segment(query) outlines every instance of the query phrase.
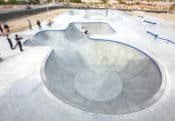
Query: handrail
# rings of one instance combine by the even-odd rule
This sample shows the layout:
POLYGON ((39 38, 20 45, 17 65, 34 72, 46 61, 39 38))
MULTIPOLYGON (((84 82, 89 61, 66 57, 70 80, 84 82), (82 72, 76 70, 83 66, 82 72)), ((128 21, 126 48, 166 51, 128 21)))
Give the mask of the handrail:
POLYGON ((160 37, 159 35, 149 31, 146 31, 146 32, 154 37, 154 40, 158 39, 166 41, 167 43, 168 45, 168 43, 175 44, 175 41, 168 39, 160 37))
POLYGON ((143 21, 146 23, 150 23, 148 24, 156 25, 158 23, 146 20, 143 21))

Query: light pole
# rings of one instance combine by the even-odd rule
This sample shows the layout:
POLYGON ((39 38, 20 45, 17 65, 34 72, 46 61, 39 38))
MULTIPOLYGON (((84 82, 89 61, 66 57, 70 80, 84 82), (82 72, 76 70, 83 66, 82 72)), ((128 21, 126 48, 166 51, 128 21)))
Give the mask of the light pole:
POLYGON ((47 0, 46 4, 47 3, 46 9, 48 18, 49 18, 49 5, 48 0, 47 0))

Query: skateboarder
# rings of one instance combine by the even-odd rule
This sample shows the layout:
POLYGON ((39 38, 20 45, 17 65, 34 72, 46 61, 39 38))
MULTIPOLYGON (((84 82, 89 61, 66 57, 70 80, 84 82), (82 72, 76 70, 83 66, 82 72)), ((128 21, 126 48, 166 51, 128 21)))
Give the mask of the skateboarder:
POLYGON ((21 40, 24 38, 20 37, 16 34, 15 37, 16 42, 17 42, 14 48, 16 48, 16 46, 19 46, 20 51, 22 52, 23 51, 22 46, 21 40))
POLYGON ((88 35, 90 34, 87 28, 88 27, 82 26, 82 32, 80 32, 87 36, 88 35))
POLYGON ((53 22, 51 19, 47 19, 49 20, 47 22, 49 27, 51 27, 51 26, 53 22))
POLYGON ((37 22, 36 22, 40 30, 41 28, 42 30, 41 23, 38 19, 37 22))
POLYGON ((84 29, 84 33, 83 31, 84 35, 89 36, 90 33, 89 33, 88 29, 84 29))

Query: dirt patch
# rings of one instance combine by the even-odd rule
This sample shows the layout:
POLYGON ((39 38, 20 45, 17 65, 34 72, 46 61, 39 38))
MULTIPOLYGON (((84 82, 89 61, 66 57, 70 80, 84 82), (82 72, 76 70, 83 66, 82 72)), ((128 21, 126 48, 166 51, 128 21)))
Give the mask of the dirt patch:
POLYGON ((6 23, 10 26, 11 32, 17 32, 22 31, 29 28, 28 25, 28 21, 27 21, 29 18, 33 26, 36 25, 36 21, 38 20, 43 21, 47 21, 49 18, 52 19, 59 15, 60 14, 64 13, 66 10, 64 9, 58 9, 56 10, 52 10, 49 12, 49 16, 47 12, 44 12, 33 15, 28 15, 18 18, 7 21, 6 23))
MULTIPOLYGON (((52 19, 59 15, 60 14, 64 13, 64 12, 68 10, 64 9, 56 9, 58 10, 53 10, 49 12, 49 16, 48 18, 48 13, 46 12, 39 13, 34 15, 28 15, 15 19, 14 19, 7 21, 7 24, 10 26, 11 32, 17 32, 22 31, 26 29, 28 29, 28 21, 27 21, 29 18, 33 26, 36 25, 36 20, 39 19, 41 21, 47 21, 49 17, 51 19, 52 19)), ((144 14, 141 12, 128 12, 131 14, 137 16, 147 16, 147 15, 163 19, 168 20, 175 21, 175 14, 163 13, 152 13, 144 12, 144 14)))

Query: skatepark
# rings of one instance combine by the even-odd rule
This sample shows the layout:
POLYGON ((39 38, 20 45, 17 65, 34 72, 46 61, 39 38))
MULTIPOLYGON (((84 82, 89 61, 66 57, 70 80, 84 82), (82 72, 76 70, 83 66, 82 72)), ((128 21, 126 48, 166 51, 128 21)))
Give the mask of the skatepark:
MULTIPOLYGON (((175 58, 174 54, 175 48, 175 37, 174 33, 175 27, 175 23, 171 21, 167 21, 147 16, 148 17, 133 16, 125 12, 116 10, 109 10, 106 17, 106 10, 83 10, 71 9, 66 12, 56 17, 52 26, 48 27, 44 21, 42 31, 36 27, 32 30, 28 30, 17 33, 25 38, 23 42, 25 51, 21 53, 17 49, 13 51, 8 50, 8 44, 4 41, 0 41, 1 54, 4 59, 0 64, 0 120, 5 121, 17 121, 21 120, 34 121, 38 120, 47 121, 53 120, 74 121, 166 121, 171 121, 175 119, 174 112, 175 101, 174 86, 175 86, 174 79, 175 66, 174 62, 175 58), (83 31, 88 30, 87 34, 83 31)), ((1 37, 2 40, 6 38, 1 37)))

